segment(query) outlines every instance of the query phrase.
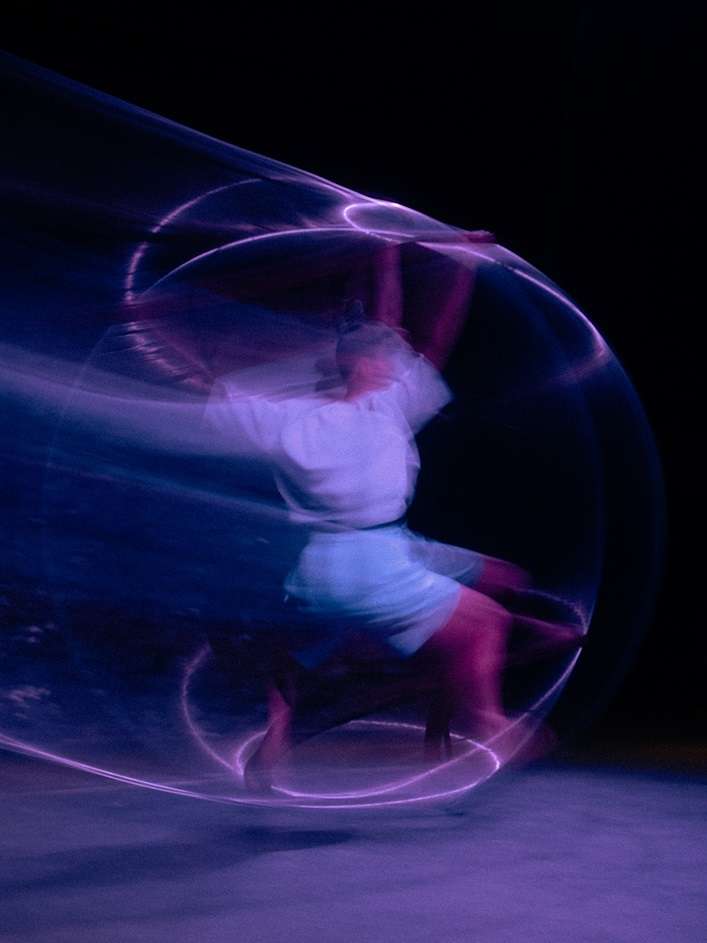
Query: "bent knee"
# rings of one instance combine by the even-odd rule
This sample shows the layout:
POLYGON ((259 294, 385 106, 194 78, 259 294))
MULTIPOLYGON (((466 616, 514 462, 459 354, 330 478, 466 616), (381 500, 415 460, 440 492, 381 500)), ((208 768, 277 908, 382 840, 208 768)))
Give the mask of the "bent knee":
POLYGON ((513 618, 506 608, 495 600, 477 591, 467 587, 462 587, 456 608, 443 631, 448 628, 452 631, 457 630, 465 632, 478 628, 497 631, 508 631, 513 618))

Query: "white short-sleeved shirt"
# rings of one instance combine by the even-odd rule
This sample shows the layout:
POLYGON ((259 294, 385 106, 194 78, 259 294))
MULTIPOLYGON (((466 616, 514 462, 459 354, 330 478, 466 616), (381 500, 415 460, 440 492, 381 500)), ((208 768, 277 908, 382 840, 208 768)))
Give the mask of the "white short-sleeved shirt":
POLYGON ((294 522, 356 528, 376 526, 403 516, 413 495, 419 467, 419 454, 414 441, 415 434, 451 399, 451 392, 437 370, 425 357, 408 350, 395 356, 392 380, 385 388, 369 391, 353 399, 314 393, 276 396, 250 391, 239 374, 228 375, 217 382, 207 405, 205 419, 226 438, 235 453, 260 457, 271 462, 279 490, 294 522))

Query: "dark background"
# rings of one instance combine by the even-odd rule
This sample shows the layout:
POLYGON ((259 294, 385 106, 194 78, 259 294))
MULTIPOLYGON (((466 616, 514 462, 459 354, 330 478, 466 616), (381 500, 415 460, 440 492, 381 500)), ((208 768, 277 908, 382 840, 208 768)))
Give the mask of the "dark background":
POLYGON ((535 4, 488 13, 485 4, 466 4, 464 15, 434 5, 412 22, 407 13, 383 22, 354 8, 324 7, 318 15, 222 13, 213 5, 168 10, 163 19, 130 6, 100 12, 15 12, 5 19, 2 46, 10 52, 221 139, 314 172, 359 191, 405 203, 454 225, 493 230, 499 241, 544 270, 582 306, 614 349, 643 401, 663 462, 668 510, 668 553, 656 609, 637 658, 591 733, 594 738, 620 736, 673 744, 707 739, 701 578, 694 555, 700 557, 697 489, 700 428, 691 409, 700 354, 698 294, 691 290, 694 239, 698 231, 695 145, 699 111, 694 104, 699 22, 674 4, 650 8, 566 3, 559 7, 535 4))

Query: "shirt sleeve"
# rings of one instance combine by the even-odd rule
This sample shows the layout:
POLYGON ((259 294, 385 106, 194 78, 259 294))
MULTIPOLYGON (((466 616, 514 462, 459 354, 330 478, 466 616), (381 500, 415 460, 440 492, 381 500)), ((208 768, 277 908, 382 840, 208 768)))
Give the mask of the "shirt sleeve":
POLYGON ((402 361, 399 373, 389 389, 390 395, 406 419, 412 431, 416 433, 453 399, 453 394, 437 369, 421 354, 412 354, 402 361))
POLYGON ((272 454, 278 442, 280 425, 282 420, 277 405, 261 395, 242 392, 231 383, 221 380, 214 384, 205 408, 203 417, 204 425, 216 434, 229 452, 240 455, 265 458, 272 454))

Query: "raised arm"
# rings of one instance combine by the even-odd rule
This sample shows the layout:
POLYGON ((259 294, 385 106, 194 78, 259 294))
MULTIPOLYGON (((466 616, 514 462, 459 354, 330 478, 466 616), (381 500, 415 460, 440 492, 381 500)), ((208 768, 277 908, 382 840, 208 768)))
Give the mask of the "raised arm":
MULTIPOLYGON (((369 317, 394 328, 406 328, 411 345, 439 369, 443 368, 462 330, 469 308, 474 287, 476 273, 474 269, 458 264, 451 263, 443 268, 434 284, 426 286, 422 296, 409 312, 405 310, 402 280, 401 244, 385 243, 376 254, 374 261, 373 286, 373 302, 369 317)), ((493 237, 486 233, 470 233, 465 236, 470 241, 493 241, 493 237)))
POLYGON ((432 300, 432 306, 412 341, 416 349, 421 353, 436 367, 441 370, 444 366, 462 330, 468 311, 474 285, 475 273, 458 264, 447 282, 440 285, 432 300))
POLYGON ((370 312, 371 319, 385 324, 393 328, 399 328, 403 326, 403 301, 401 267, 401 245, 394 243, 383 243, 374 258, 372 310, 370 312))
MULTIPOLYGON (((421 332, 421 336, 416 348, 441 370, 450 355, 457 340, 460 335, 466 319, 475 285, 477 270, 457 263, 448 281, 440 286, 435 305, 425 323, 426 331, 421 332)), ((496 242, 494 235, 486 230, 459 232, 460 242, 491 244, 496 242)))
POLYGON ((269 457, 276 446, 282 410, 262 396, 250 395, 238 389, 237 384, 229 378, 224 378, 214 384, 203 414, 203 424, 218 436, 226 451, 234 455, 264 459, 269 457))

